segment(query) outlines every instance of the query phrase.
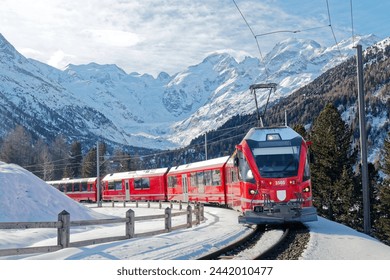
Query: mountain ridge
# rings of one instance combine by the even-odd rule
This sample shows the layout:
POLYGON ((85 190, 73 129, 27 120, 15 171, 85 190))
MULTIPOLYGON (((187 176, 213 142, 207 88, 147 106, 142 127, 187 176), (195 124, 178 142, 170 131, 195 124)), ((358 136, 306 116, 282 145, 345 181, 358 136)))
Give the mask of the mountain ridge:
MULTIPOLYGON (((337 47, 325 48, 311 40, 290 39, 280 42, 265 58, 264 62, 252 57, 247 57, 238 62, 231 54, 217 52, 210 54, 201 62, 171 76, 163 71, 155 78, 149 74, 127 73, 114 64, 100 65, 93 62, 82 65, 69 65, 63 71, 34 60, 25 58, 0 34, 0 49, 4 50, 0 56, 0 103, 3 108, 0 113, 6 121, 0 125, 0 135, 4 136, 15 124, 21 124, 49 141, 61 132, 67 136, 69 141, 82 139, 93 143, 99 139, 111 145, 120 145, 150 148, 169 149, 189 144, 193 138, 211 129, 216 129, 234 115, 253 112, 254 106, 248 89, 250 84, 270 80, 279 84, 278 90, 271 101, 284 97, 311 81, 334 63, 347 58, 350 49, 343 49, 345 55, 340 58, 337 47)), ((361 38, 365 45, 369 45, 378 39, 374 35, 369 35, 361 38)), ((259 94, 260 105, 264 103, 266 93, 259 94)), ((348 40, 339 44, 349 46, 348 40)))

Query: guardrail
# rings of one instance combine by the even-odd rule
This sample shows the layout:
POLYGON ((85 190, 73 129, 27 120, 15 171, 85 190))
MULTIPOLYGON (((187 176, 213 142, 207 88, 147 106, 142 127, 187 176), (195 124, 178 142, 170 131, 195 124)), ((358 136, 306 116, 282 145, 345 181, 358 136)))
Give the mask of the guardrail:
POLYGON ((58 214, 58 220, 54 222, 4 222, 0 223, 0 229, 20 229, 43 228, 57 228, 57 245, 20 248, 0 249, 0 256, 5 256, 29 254, 53 252, 64 248, 73 247, 77 247, 122 240, 138 237, 144 237, 164 233, 183 228, 190 228, 195 224, 200 224, 204 219, 204 206, 196 203, 193 212, 191 205, 188 205, 186 210, 174 213, 172 213, 172 203, 171 207, 167 207, 163 214, 157 215, 143 216, 135 217, 135 212, 130 208, 126 213, 126 218, 71 221, 70 214, 64 210, 58 214), (115 223, 125 223, 125 234, 121 236, 106 237, 74 242, 70 242, 70 228, 77 226, 85 226, 109 224, 115 223), (152 220, 155 219, 165 219, 165 226, 163 229, 135 234, 135 222, 138 221, 152 220), (172 217, 180 216, 187 215, 186 223, 172 227, 172 217), (195 214, 195 220, 193 220, 193 214, 195 214))

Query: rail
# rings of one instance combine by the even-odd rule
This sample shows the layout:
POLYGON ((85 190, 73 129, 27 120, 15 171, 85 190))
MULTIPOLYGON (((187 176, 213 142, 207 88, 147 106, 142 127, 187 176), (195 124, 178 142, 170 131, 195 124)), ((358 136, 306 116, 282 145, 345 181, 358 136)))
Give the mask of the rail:
POLYGON ((0 230, 5 229, 20 229, 43 228, 57 228, 57 245, 33 247, 20 248, 0 249, 0 256, 7 256, 27 254, 45 253, 57 251, 64 248, 73 247, 77 247, 122 240, 139 237, 144 237, 164 233, 183 228, 190 228, 195 224, 200 224, 204 219, 204 206, 200 204, 195 204, 193 212, 191 205, 188 205, 186 210, 174 213, 172 213, 172 206, 165 209, 164 214, 157 215, 143 216, 135 217, 135 212, 131 209, 127 210, 125 218, 71 221, 69 213, 64 210, 58 214, 58 220, 54 222, 0 222, 0 230), (117 236, 98 238, 74 242, 70 242, 70 228, 77 226, 85 226, 110 224, 114 223, 125 223, 125 234, 121 236, 117 236), (165 219, 165 226, 163 229, 135 234, 135 222, 154 219, 165 219), (172 217, 180 216, 187 215, 186 223, 174 226, 172 226, 172 217), (195 220, 193 220, 193 214, 195 214, 195 220))

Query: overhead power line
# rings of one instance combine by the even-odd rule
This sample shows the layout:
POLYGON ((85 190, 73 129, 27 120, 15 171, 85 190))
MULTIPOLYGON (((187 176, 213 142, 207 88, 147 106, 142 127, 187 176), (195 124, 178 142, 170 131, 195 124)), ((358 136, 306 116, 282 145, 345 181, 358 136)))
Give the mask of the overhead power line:
POLYGON ((334 40, 336 44, 336 46, 338 49, 340 56, 341 58, 342 56, 341 51, 339 45, 338 41, 337 41, 335 33, 332 25, 330 11, 329 4, 328 0, 326 0, 327 11, 328 13, 329 26, 333 35, 334 40))

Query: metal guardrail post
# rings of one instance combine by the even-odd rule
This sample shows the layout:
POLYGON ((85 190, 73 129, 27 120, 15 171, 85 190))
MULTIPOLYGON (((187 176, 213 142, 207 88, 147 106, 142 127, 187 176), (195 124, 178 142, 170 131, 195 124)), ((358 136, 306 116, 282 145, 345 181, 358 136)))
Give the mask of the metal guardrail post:
POLYGON ((58 214, 58 221, 62 223, 60 227, 57 230, 57 245, 62 246, 60 247, 65 248, 69 247, 70 239, 70 214, 66 211, 64 210, 58 214))

